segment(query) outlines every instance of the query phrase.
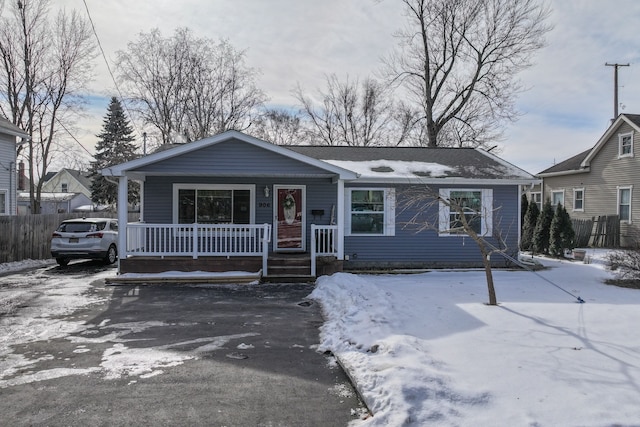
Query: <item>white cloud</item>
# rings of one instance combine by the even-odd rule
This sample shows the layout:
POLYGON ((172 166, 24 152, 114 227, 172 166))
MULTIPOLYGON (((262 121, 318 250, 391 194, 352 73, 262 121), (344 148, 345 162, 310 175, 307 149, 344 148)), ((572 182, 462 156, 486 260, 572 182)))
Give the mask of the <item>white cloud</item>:
MULTIPOLYGON (((296 104, 291 91, 298 81, 310 93, 324 86, 324 74, 333 73, 362 77, 372 74, 379 68, 381 58, 393 49, 396 43, 392 33, 404 25, 400 0, 328 0, 320 2, 292 0, 238 0, 136 1, 113 0, 108 2, 87 2, 108 59, 112 61, 117 50, 121 50, 140 33, 158 27, 166 36, 180 26, 190 27, 198 37, 226 38, 238 49, 246 49, 247 64, 262 71, 258 84, 269 96, 272 104, 283 106, 296 104)), ((555 27, 547 37, 548 45, 533 58, 535 65, 520 76, 528 90, 520 95, 517 105, 525 116, 507 129, 502 156, 526 170, 537 172, 594 144, 607 127, 613 115, 613 67, 605 67, 605 62, 631 63, 630 67, 620 68, 619 77, 621 112, 640 113, 640 67, 637 31, 633 23, 640 19, 640 1, 626 0, 606 3, 593 0, 552 0, 550 22, 555 27)), ((94 140, 106 110, 107 102, 92 109, 84 127, 92 130, 81 135, 82 141, 94 140)), ((112 96, 116 91, 102 59, 97 64, 98 80, 91 86, 99 95, 112 96)), ((86 13, 82 0, 58 0, 57 4, 86 13)))

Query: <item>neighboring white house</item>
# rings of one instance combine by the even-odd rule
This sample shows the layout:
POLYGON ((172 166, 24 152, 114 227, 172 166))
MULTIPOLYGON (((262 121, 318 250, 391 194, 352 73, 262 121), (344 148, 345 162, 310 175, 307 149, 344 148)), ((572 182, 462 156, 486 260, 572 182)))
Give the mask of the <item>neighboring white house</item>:
POLYGON ((17 211, 16 195, 17 189, 16 158, 17 146, 30 136, 3 117, 0 117, 0 215, 16 215, 17 211))
POLYGON ((47 174, 44 179, 45 181, 42 186, 42 193, 82 193, 90 199, 91 197, 91 179, 89 176, 89 172, 70 169, 61 169, 60 171, 47 174))

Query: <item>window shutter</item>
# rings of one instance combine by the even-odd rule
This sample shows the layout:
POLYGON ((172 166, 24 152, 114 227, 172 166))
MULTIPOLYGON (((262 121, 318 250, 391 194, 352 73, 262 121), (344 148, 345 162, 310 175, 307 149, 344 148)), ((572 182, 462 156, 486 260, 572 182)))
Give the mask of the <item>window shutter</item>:
POLYGON ((493 221, 493 211, 494 213, 493 204, 493 189, 486 189, 482 190, 483 200, 482 199, 483 219, 483 235, 488 236, 492 235, 493 221))
POLYGON ((352 208, 351 203, 351 189, 345 189, 344 194, 345 203, 344 204, 345 207, 344 212, 344 236, 351 236, 351 212, 352 208))
POLYGON ((395 236, 395 225, 396 219, 395 215, 396 201, 396 195, 395 188, 389 188, 385 190, 385 236, 395 236))

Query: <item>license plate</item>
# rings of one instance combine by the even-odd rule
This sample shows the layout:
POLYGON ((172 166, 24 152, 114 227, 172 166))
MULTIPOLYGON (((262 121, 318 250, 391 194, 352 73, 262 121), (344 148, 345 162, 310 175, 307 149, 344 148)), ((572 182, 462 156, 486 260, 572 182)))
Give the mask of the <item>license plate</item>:
POLYGON ((79 238, 75 237, 77 238, 72 238, 74 237, 70 238, 69 239, 69 243, 77 243, 79 242, 79 238))

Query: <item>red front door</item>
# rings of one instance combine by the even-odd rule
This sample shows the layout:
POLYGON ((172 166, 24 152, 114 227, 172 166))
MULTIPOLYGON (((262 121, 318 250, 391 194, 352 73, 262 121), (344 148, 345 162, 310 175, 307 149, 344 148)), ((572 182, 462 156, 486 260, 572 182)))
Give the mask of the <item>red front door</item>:
POLYGON ((305 251, 305 186, 275 186, 274 188, 274 226, 275 244, 274 246, 276 251, 305 251))

